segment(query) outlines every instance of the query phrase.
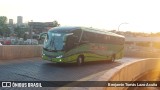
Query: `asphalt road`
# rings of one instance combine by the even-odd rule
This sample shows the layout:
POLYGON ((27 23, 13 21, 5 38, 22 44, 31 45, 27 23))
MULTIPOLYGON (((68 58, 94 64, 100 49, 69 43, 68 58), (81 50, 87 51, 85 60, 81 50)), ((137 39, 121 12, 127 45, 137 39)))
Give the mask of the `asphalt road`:
MULTIPOLYGON (((114 62, 115 63, 107 62, 95 62, 87 63, 82 66, 78 66, 74 64, 55 64, 51 62, 42 60, 41 58, 27 58, 29 59, 11 60, 0 60, 0 81, 75 81, 86 77, 97 73, 102 71, 107 70, 125 63, 131 60, 135 60, 135 58, 123 58, 122 60, 114 62)), ((0 88, 0 90, 4 90, 2 89, 9 90, 30 90, 54 90, 54 88, 0 88)))

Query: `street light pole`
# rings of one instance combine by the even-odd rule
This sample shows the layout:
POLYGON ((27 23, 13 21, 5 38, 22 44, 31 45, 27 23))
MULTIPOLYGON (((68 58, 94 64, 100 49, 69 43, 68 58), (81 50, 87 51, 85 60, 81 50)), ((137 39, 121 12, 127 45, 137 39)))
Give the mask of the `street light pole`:
POLYGON ((125 22, 126 23, 123 23, 119 24, 118 28, 118 32, 120 27, 122 24, 129 24, 125 22))

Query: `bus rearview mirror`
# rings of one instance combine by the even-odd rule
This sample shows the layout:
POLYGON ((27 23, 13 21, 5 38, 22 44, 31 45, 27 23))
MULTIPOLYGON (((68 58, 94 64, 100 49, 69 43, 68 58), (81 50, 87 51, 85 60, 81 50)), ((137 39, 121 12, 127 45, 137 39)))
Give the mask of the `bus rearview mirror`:
POLYGON ((46 39, 44 38, 48 35, 47 34, 45 31, 43 34, 42 32, 39 36, 39 40, 41 40, 46 39))

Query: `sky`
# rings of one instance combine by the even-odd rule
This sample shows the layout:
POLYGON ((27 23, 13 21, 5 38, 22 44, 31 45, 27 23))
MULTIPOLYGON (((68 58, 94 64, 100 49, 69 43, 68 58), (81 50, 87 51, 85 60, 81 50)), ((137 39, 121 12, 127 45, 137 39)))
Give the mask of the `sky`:
POLYGON ((144 32, 150 33, 151 32, 160 32, 160 11, 159 13, 160 5, 160 1, 158 0, 0 0, 0 16, 7 16, 8 19, 14 19, 14 23, 18 22, 17 21, 17 16, 23 16, 23 22, 28 22, 32 20, 34 21, 32 22, 51 22, 55 20, 57 20, 61 25, 62 26, 81 26, 97 28, 107 30, 118 30, 118 26, 120 31, 144 32))

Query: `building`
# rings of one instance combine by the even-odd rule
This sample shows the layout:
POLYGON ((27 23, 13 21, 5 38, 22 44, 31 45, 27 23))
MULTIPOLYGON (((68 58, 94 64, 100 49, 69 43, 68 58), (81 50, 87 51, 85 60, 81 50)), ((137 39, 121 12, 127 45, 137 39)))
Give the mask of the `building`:
POLYGON ((22 26, 23 22, 23 17, 21 16, 17 16, 17 26, 22 26))
POLYGON ((9 23, 7 25, 11 32, 12 35, 14 32, 15 24, 14 26, 13 19, 9 19, 9 23))
MULTIPOLYGON (((28 22, 28 24, 30 28, 31 29, 32 29, 32 33, 39 34, 43 32, 47 32, 49 29, 54 27, 54 23, 52 22, 28 22)), ((31 34, 31 30, 30 31, 31 34)))
POLYGON ((13 19, 9 19, 9 25, 12 26, 13 26, 13 19))

